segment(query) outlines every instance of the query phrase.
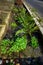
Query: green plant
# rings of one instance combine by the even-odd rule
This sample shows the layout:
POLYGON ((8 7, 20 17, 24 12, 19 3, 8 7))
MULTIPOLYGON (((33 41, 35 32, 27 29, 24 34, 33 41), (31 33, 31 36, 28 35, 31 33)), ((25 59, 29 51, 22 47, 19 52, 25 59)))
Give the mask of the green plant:
MULTIPOLYGON (((15 7, 18 9, 18 13, 16 10, 16 15, 14 15, 14 19, 18 21, 20 24, 21 22, 21 25, 25 28, 23 28, 25 32, 30 34, 31 35, 34 31, 38 30, 38 25, 37 27, 33 19, 29 14, 30 13, 26 12, 26 10, 23 6, 19 8, 15 7)), ((14 10, 15 10, 15 9, 14 8, 14 10)), ((14 11, 14 13, 15 13, 15 12, 14 11)))
POLYGON ((8 48, 9 50, 11 46, 12 46, 14 42, 12 39, 11 41, 8 39, 3 39, 1 42, 1 52, 2 54, 6 54, 8 52, 8 48))
POLYGON ((32 33, 39 28, 36 26, 35 27, 35 23, 33 19, 28 13, 28 11, 26 14, 26 10, 23 6, 20 8, 18 8, 18 13, 16 12, 17 15, 14 16, 15 19, 18 20, 19 24, 20 22, 24 28, 24 30, 30 34, 31 36, 31 32, 32 33))
POLYGON ((27 40, 26 37, 22 37, 20 38, 18 37, 15 42, 14 42, 12 46, 9 50, 8 53, 11 54, 13 52, 19 52, 25 49, 27 44, 27 40))
POLYGON ((1 42, 1 53, 4 54, 8 51, 7 50, 6 48, 9 44, 10 40, 8 39, 3 39, 1 42))
POLYGON ((18 25, 14 22, 13 21, 10 25, 12 29, 16 28, 17 26, 18 25))
POLYGON ((12 52, 17 52, 21 51, 25 49, 27 44, 27 40, 25 36, 21 37, 22 38, 18 37, 15 41, 15 43, 12 39, 11 41, 8 39, 3 39, 1 43, 2 47, 1 45, 1 53, 3 54, 7 54, 5 53, 9 54, 12 54, 12 52))
POLYGON ((26 10, 22 5, 22 7, 17 10, 19 10, 19 14, 23 15, 24 16, 26 12, 26 10))
POLYGON ((38 41, 36 37, 34 36, 32 37, 31 38, 31 46, 34 48, 38 47, 38 41))
POLYGON ((24 28, 25 32, 27 31, 31 36, 31 32, 32 33, 39 28, 36 26, 35 27, 35 23, 33 19, 29 14, 28 16, 28 12, 27 14, 25 10, 24 12, 25 8, 23 11, 21 10, 17 18, 18 22, 21 23, 24 28))
POLYGON ((26 33, 27 30, 27 34, 28 32, 31 36, 31 33, 38 29, 37 25, 36 27, 35 24, 35 23, 32 17, 31 16, 27 16, 29 15, 27 14, 26 13, 24 18, 22 15, 18 17, 18 22, 20 22, 23 26, 26 33))
POLYGON ((15 5, 12 11, 15 13, 18 13, 18 9, 15 5))
POLYGON ((7 51, 5 46, 1 46, 1 54, 6 54, 6 50, 7 51))

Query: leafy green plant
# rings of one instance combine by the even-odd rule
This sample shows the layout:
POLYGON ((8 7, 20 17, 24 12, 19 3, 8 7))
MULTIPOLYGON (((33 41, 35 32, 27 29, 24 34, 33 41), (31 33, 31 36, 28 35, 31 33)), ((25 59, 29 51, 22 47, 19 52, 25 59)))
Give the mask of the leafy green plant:
POLYGON ((6 50, 7 51, 5 46, 1 46, 1 54, 6 54, 6 50))
POLYGON ((11 41, 6 39, 2 40, 1 45, 2 43, 1 49, 1 53, 3 54, 7 54, 5 53, 10 54, 12 54, 12 52, 17 52, 21 51, 25 49, 27 44, 27 40, 25 36, 21 37, 22 38, 18 37, 15 41, 15 43, 12 39, 11 41))
MULTIPOLYGON (((23 6, 19 8, 16 7, 17 10, 18 8, 18 13, 16 10, 16 15, 14 15, 15 20, 17 20, 20 24, 21 22, 21 24, 24 28, 24 30, 25 32, 30 34, 31 35, 34 31, 38 30, 38 28, 35 24, 34 20, 33 19, 29 14, 30 13, 26 12, 26 10, 23 6)), ((15 6, 14 9, 15 11, 15 6)), ((14 13, 15 13, 15 12, 14 11, 14 13)))
POLYGON ((35 23, 31 16, 27 16, 29 15, 27 14, 26 13, 24 18, 22 15, 18 17, 18 22, 20 22, 24 27, 25 33, 27 30, 27 34, 28 32, 31 36, 31 33, 38 29, 37 25, 36 27, 35 24, 35 23))
POLYGON ((24 28, 25 32, 26 30, 31 36, 31 32, 32 33, 39 28, 36 26, 35 27, 35 23, 33 19, 29 14, 28 16, 28 12, 27 14, 24 8, 23 12, 21 9, 20 12, 18 15, 17 19, 19 23, 21 23, 24 28))
POLYGON ((31 38, 31 46, 34 48, 38 47, 38 41, 36 37, 34 36, 32 37, 31 38))
POLYGON ((15 5, 12 11, 16 13, 18 13, 18 9, 15 5))
POLYGON ((8 50, 12 45, 14 41, 12 39, 11 41, 8 39, 3 39, 1 42, 1 52, 2 54, 6 54, 8 50), (9 48, 9 46, 10 46, 10 47, 9 48))
POLYGON ((18 37, 15 42, 14 42, 12 47, 10 48, 8 52, 9 54, 13 52, 19 52, 25 49, 27 44, 27 40, 26 37, 22 37, 20 38, 18 37))
POLYGON ((9 44, 10 40, 8 39, 3 39, 1 42, 2 46, 7 46, 9 44))
POLYGON ((9 45, 10 41, 9 39, 3 39, 1 42, 1 52, 2 54, 6 54, 7 52, 7 46, 9 45))
POLYGON ((10 25, 12 29, 16 28, 17 26, 18 25, 14 22, 13 21, 10 25))
POLYGON ((23 6, 22 7, 17 10, 19 10, 19 14, 25 16, 26 10, 23 6))

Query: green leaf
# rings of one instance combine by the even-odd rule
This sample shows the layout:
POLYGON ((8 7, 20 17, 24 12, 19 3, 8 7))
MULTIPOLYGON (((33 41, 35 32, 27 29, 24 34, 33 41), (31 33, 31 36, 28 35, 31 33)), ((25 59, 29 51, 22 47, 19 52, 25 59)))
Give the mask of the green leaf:
POLYGON ((20 29, 22 30, 18 30, 15 35, 17 35, 21 33, 25 33, 24 29, 20 29))

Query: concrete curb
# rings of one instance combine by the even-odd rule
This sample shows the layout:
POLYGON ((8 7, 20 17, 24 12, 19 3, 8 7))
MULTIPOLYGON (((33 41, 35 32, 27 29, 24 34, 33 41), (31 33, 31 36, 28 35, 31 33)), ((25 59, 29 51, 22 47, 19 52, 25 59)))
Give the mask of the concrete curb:
MULTIPOLYGON (((0 42, 2 40, 6 33, 9 26, 9 22, 11 15, 11 11, 7 12, 9 11, 2 11, 0 12, 7 13, 7 16, 5 20, 5 25, 2 26, 2 30, 0 32, 0 42)), ((12 11, 12 9, 14 5, 12 5, 11 9, 12 11)))

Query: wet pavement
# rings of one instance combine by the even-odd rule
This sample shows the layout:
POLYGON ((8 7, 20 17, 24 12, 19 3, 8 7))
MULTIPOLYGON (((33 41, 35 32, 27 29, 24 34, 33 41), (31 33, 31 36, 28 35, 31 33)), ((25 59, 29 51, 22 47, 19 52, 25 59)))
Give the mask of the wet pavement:
POLYGON ((26 0, 30 5, 36 9, 41 16, 42 18, 43 16, 43 1, 41 0, 26 0))

